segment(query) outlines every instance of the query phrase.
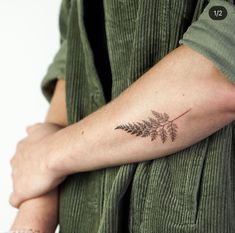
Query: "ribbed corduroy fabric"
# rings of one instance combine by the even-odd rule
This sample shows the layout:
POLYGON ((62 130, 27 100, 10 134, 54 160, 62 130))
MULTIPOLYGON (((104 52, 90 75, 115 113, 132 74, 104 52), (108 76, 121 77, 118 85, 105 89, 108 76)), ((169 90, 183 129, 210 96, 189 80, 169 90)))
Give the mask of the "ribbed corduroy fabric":
MULTIPOLYGON (((59 215, 60 233, 200 233, 235 233, 235 123, 233 122, 214 134, 189 148, 166 157, 146 162, 120 166, 89 172, 79 173, 69 176, 60 187, 60 211, 59 215)), ((234 14, 228 14, 233 20, 226 20, 221 23, 217 31, 215 22, 209 21, 208 10, 211 6, 221 4, 234 13, 234 6, 229 2, 214 0, 209 2, 202 0, 104 0, 105 23, 109 57, 112 74, 112 98, 116 97, 151 67, 167 54, 178 46, 180 41, 186 44, 209 58, 235 83, 234 63, 228 58, 234 58, 234 32, 232 22, 234 22, 234 14), (216 42, 215 37, 220 41, 225 41, 219 47, 216 42), (208 36, 207 30, 216 34, 208 36), (215 43, 216 50, 208 43, 215 43), (223 29, 224 25, 229 28, 223 29)), ((85 0, 64 0, 62 4, 60 26, 62 34, 61 46, 42 83, 44 94, 50 100, 57 77, 66 77, 66 97, 69 123, 73 124, 105 104, 105 99, 101 83, 94 64, 94 55, 88 40, 84 20, 84 11, 83 4, 85 0)))

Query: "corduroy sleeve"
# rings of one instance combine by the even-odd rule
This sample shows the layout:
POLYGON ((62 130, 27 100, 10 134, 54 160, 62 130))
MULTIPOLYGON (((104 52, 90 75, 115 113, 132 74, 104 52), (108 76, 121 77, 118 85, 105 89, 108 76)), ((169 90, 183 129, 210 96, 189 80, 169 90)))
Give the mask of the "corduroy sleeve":
POLYGON ((197 21, 193 22, 184 34, 182 39, 179 42, 179 44, 184 44, 188 46, 206 57, 211 60, 222 73, 235 84, 235 8, 234 4, 225 1, 219 0, 211 0, 205 8, 201 15, 199 17, 197 21), (223 19, 212 19, 210 15, 217 17, 225 16, 227 12, 227 16, 223 19), (222 11, 221 11, 221 5, 223 7, 222 11), (225 12, 223 9, 226 8, 225 12))
POLYGON ((66 77, 65 73, 66 67, 67 45, 67 32, 69 13, 69 1, 67 0, 63 0, 61 4, 59 20, 60 38, 60 46, 52 62, 49 66, 46 74, 43 79, 41 83, 41 89, 43 94, 50 103, 55 87, 57 79, 65 79, 66 77))

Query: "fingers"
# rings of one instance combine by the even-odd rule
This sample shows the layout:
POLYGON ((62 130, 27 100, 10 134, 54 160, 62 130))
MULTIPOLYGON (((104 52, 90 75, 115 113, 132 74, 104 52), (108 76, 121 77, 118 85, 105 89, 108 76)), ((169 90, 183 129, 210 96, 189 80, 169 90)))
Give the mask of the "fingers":
POLYGON ((42 123, 37 123, 32 125, 31 125, 26 128, 26 132, 29 134, 30 134, 44 124, 42 123))

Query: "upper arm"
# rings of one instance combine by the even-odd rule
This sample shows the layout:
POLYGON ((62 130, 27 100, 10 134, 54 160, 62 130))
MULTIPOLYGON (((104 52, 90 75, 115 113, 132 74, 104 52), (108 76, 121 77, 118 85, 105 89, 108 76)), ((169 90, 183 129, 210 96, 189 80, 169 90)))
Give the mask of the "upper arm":
POLYGON ((66 79, 66 75, 65 70, 66 70, 67 50, 67 38, 68 24, 70 12, 70 0, 63 0, 61 5, 60 12, 59 20, 60 38, 60 46, 52 62, 48 68, 47 72, 43 79, 41 83, 41 86, 42 92, 48 101, 51 101, 52 96, 56 86, 57 80, 64 80, 66 79))
POLYGON ((211 60, 218 69, 231 81, 235 84, 235 64, 234 60, 235 56, 235 29, 234 25, 235 19, 235 6, 229 2, 218 0, 211 0, 202 13, 199 17, 198 20, 192 23, 184 34, 182 39, 178 42, 181 44, 184 44, 190 47, 204 56, 211 60), (215 6, 222 6, 228 11, 226 18, 221 20, 215 20, 210 17, 209 14, 210 9, 215 6))
POLYGON ((211 0, 202 13, 199 17, 197 21, 193 22, 192 24, 185 33, 179 43, 186 45, 197 52, 201 54, 205 57, 211 61, 218 70, 218 76, 225 80, 223 87, 219 88, 224 88, 225 98, 225 105, 233 112, 235 112, 235 61, 234 63, 235 55, 235 29, 234 25, 235 19, 235 5, 227 1, 215 0, 211 0), (222 20, 216 20, 212 19, 209 15, 209 10, 214 6, 223 6, 227 11, 227 16, 222 20))
POLYGON ((66 81, 62 80, 57 81, 57 82, 53 96, 51 100, 50 107, 46 118, 46 122, 58 124, 63 126, 67 126, 68 125, 67 114, 66 104, 65 91, 65 82, 66 81))

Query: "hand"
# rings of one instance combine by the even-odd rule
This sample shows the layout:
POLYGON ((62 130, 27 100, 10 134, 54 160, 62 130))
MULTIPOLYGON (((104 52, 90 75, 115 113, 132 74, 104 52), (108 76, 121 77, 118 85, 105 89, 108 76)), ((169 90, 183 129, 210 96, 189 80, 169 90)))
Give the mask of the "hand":
POLYGON ((16 152, 11 161, 12 170, 13 188, 13 192, 9 200, 11 205, 18 208, 23 201, 36 197, 37 197, 50 191, 59 185, 65 178, 65 177, 58 176, 52 172, 46 167, 45 162, 46 158, 49 154, 50 142, 51 136, 61 129, 63 128, 57 124, 45 123, 39 123, 27 128, 28 136, 19 142, 16 149, 16 152))

